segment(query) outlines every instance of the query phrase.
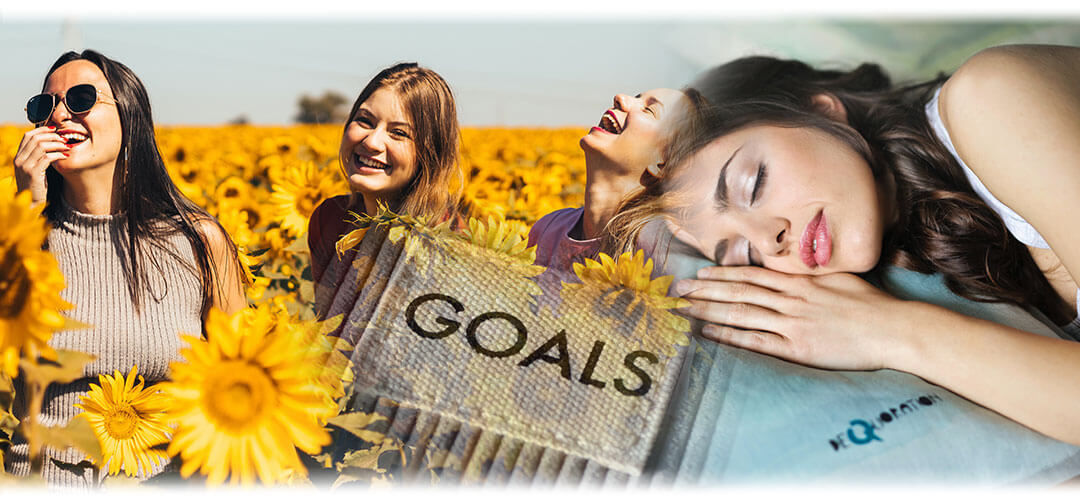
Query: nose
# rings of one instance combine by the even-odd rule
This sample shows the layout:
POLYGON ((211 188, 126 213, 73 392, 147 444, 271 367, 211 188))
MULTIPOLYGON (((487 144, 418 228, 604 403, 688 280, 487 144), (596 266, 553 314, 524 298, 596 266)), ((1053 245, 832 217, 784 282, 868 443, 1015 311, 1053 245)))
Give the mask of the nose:
POLYGON ((763 255, 776 257, 788 255, 793 240, 790 231, 790 224, 785 219, 777 218, 762 219, 747 224, 744 233, 753 246, 763 255))
POLYGON ((614 97, 614 101, 613 103, 615 108, 625 111, 630 109, 630 103, 634 98, 625 94, 618 94, 614 97))
POLYGON ((367 133, 360 142, 367 149, 372 152, 381 152, 385 146, 385 132, 380 126, 367 131, 367 133))
POLYGON ((62 123, 65 120, 71 120, 72 115, 67 107, 65 100, 54 98, 55 104, 50 119, 53 123, 58 124, 62 123))

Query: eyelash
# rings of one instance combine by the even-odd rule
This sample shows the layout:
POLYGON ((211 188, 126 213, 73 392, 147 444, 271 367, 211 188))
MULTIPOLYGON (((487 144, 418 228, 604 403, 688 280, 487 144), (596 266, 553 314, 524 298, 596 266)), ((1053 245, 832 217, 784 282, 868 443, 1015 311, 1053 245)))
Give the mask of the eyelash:
POLYGON ((760 263, 755 263, 755 259, 753 257, 753 248, 749 241, 747 243, 747 261, 748 265, 752 266, 756 266, 760 267, 760 263))
MULTIPOLYGON (((759 164, 749 203, 752 205, 757 201, 764 186, 767 176, 767 171, 766 166, 763 162, 759 164)), ((760 263, 755 263, 753 256, 753 247, 747 240, 747 248, 746 253, 748 265, 755 266, 760 266, 760 263)))
MULTIPOLYGON (((402 130, 398 129, 390 130, 390 134, 405 139, 409 139, 410 137, 408 133, 402 130)), ((372 127, 371 121, 365 116, 357 117, 355 121, 365 127, 372 127)))
POLYGON ((767 171, 764 163, 760 163, 758 169, 753 189, 751 194, 750 201, 751 205, 755 204, 759 197, 760 193, 764 186, 767 176, 767 171))

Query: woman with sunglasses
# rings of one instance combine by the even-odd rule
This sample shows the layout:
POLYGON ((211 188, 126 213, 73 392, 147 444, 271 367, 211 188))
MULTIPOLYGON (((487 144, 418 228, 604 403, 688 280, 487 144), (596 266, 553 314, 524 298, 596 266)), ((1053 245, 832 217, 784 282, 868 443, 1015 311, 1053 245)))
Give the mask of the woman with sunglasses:
MULTIPOLYGON (((29 120, 38 126, 24 135, 14 159, 17 189, 31 191, 34 203, 47 203, 43 213, 53 227, 46 242, 67 282, 61 296, 76 307, 66 314, 92 327, 53 336, 50 346, 93 354, 98 358, 86 366, 83 379, 47 388, 39 419, 45 425, 62 426, 79 412, 74 406, 100 373, 127 372, 135 365, 148 385, 168 377, 168 362, 178 358, 182 333, 203 332, 203 320, 211 306, 231 313, 245 306, 241 268, 232 241, 215 219, 182 195, 168 175, 156 144, 148 94, 140 80, 128 67, 91 50, 64 53, 47 72, 42 93, 29 99, 26 109, 29 120)), ((77 471, 84 455, 72 449, 61 451, 44 448, 42 473, 50 485, 89 486, 91 474, 77 471)), ((31 471, 26 441, 15 441, 6 465, 13 474, 26 475, 31 471)), ((25 417, 26 405, 17 381, 16 416, 25 417)))
POLYGON ((460 193, 449 189, 453 185, 461 186, 462 174, 458 166, 459 128, 454 97, 448 84, 439 74, 415 63, 402 63, 384 69, 368 82, 356 99, 344 127, 339 154, 342 170, 352 192, 328 199, 318 206, 310 218, 308 238, 314 282, 320 283, 326 270, 338 259, 334 248, 337 240, 352 228, 349 212, 374 215, 381 204, 396 212, 425 217, 434 222, 449 220, 460 226, 460 193))

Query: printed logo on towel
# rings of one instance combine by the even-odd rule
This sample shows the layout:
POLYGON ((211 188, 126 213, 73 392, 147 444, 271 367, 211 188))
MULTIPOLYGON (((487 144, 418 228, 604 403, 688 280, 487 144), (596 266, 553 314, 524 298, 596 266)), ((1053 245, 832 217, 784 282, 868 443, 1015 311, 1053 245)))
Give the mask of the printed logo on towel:
POLYGON ((606 343, 598 340, 594 342, 580 374, 572 373, 571 362, 580 367, 581 359, 571 360, 567 330, 550 333, 546 341, 530 352, 523 351, 531 335, 542 335, 528 330, 523 321, 516 316, 507 312, 491 311, 470 314, 462 303, 453 297, 444 294, 432 293, 419 296, 411 301, 406 308, 405 317, 408 327, 419 336, 429 339, 443 340, 460 331, 473 352, 491 358, 504 358, 522 356, 516 365, 525 369, 537 361, 553 365, 559 369, 550 373, 603 391, 610 381, 612 389, 625 396, 638 397, 646 395, 653 385, 653 377, 645 368, 650 365, 657 365, 660 359, 656 354, 642 350, 634 350, 623 357, 622 376, 596 374, 598 365, 605 354, 606 343), (421 325, 417 318, 419 310, 433 308, 433 303, 449 304, 457 314, 437 315, 433 320, 439 327, 421 325), (485 342, 478 333, 481 327, 496 329, 509 335, 514 340, 508 345, 495 345, 489 340, 485 342))
POLYGON ((875 442, 883 442, 884 440, 880 434, 886 425, 897 421, 901 418, 914 414, 921 409, 933 406, 934 404, 943 402, 942 398, 935 394, 927 394, 919 397, 906 400, 895 407, 891 407, 880 412, 877 416, 869 418, 859 418, 851 420, 846 431, 838 433, 834 438, 828 440, 831 447, 836 452, 854 446, 865 445, 875 442))

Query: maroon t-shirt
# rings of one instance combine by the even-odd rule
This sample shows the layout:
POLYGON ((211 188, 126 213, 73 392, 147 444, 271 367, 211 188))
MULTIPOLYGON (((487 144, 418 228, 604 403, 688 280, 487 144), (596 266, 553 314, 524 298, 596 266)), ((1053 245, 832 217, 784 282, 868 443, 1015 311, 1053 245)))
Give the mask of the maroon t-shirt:
POLYGON ((318 283, 333 259, 337 258, 335 244, 340 238, 355 228, 350 222, 352 218, 348 213, 349 194, 345 194, 326 199, 314 210, 309 221, 308 242, 311 258, 311 268, 313 281, 318 283))

